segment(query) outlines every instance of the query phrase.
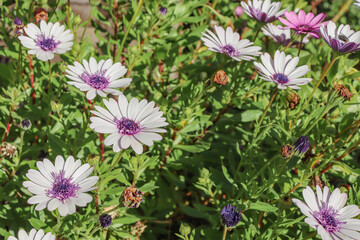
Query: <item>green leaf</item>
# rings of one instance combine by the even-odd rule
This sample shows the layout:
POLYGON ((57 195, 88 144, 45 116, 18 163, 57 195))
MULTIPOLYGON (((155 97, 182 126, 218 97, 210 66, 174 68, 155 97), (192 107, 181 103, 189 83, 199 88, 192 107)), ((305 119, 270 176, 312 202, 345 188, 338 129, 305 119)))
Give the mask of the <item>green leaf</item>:
POLYGON ((46 223, 45 223, 40 220, 35 218, 31 218, 30 220, 29 218, 29 221, 32 226, 38 230, 41 229, 41 228, 46 226, 46 223))
POLYGON ((273 206, 268 203, 261 202, 257 201, 257 202, 251 204, 248 209, 257 210, 267 212, 274 212, 278 209, 277 208, 273 206))

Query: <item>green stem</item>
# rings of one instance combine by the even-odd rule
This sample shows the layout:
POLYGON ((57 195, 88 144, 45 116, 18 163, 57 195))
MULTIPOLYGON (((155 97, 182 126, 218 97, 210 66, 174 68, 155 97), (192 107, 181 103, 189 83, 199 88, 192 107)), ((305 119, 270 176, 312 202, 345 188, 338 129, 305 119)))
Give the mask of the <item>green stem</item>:
POLYGON ((303 106, 294 120, 294 124, 296 124, 296 121, 302 113, 307 106, 310 101, 314 95, 317 89, 329 71, 334 64, 338 57, 336 56, 334 56, 332 60, 325 70, 320 79, 314 88, 310 96, 304 104, 303 106))
POLYGON ((254 36, 253 42, 255 42, 259 34, 259 32, 260 32, 263 25, 262 23, 256 33, 255 38, 254 36))
POLYGON ((125 151, 126 150, 122 149, 120 154, 118 158, 116 160, 111 166, 107 172, 107 173, 111 172, 116 165, 121 159, 125 151))
POLYGON ((67 24, 68 28, 70 28, 70 24, 69 26, 70 22, 70 0, 67 0, 67 24))
POLYGON ((278 90, 278 88, 276 88, 275 91, 274 91, 269 103, 264 112, 259 122, 258 126, 257 126, 255 131, 254 138, 255 139, 258 133, 262 123, 266 115, 266 114, 270 107, 272 103, 275 98, 276 94, 278 90))
POLYGON ((92 5, 90 5, 91 7, 90 13, 86 24, 83 32, 80 39, 80 42, 82 42, 86 31, 90 22, 91 22, 91 20, 94 9, 92 5))
POLYGON ((139 1, 138 6, 128 26, 125 34, 120 45, 120 47, 115 59, 117 59, 119 62, 119 59, 122 53, 126 39, 138 14, 144 2, 144 0, 140 0, 140 3, 139 1))
POLYGON ((299 48, 297 56, 299 57, 301 51, 303 40, 305 35, 302 35, 301 38, 299 45, 299 48))
POLYGON ((222 238, 222 240, 226 240, 226 238, 227 230, 228 230, 226 226, 224 226, 224 230, 222 238))

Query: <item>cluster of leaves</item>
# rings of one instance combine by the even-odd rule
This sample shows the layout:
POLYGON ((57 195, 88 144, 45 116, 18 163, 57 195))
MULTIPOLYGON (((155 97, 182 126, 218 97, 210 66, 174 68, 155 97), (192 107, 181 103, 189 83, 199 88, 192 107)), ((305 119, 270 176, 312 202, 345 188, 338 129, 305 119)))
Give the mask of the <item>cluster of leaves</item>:
MULTIPOLYGON (((259 79, 252 62, 239 63, 207 50, 200 40, 201 33, 215 25, 232 26, 245 38, 253 39, 260 25, 245 15, 239 18, 234 15, 234 10, 240 3, 228 0, 210 3, 206 0, 182 1, 171 0, 161 2, 169 11, 164 17, 159 13, 160 1, 98 1, 90 0, 91 10, 89 19, 82 20, 64 0, 50 1, 9 1, 0 2, 0 55, 3 61, 0 65, 0 110, 0 131, 3 140, 17 146, 18 152, 13 158, 1 157, 0 176, 0 236, 15 235, 20 228, 28 230, 32 227, 52 232, 62 239, 137 239, 141 233, 134 224, 139 221, 147 226, 141 238, 149 239, 220 239, 222 234, 220 211, 226 204, 234 204, 243 210, 243 220, 228 235, 228 239, 304 239, 314 236, 298 210, 291 202, 292 197, 301 198, 301 188, 319 181, 333 188, 339 187, 349 195, 348 203, 359 205, 360 194, 359 177, 359 112, 360 92, 359 53, 341 57, 334 65, 304 112, 297 117, 298 113, 322 74, 323 67, 331 60, 331 50, 323 41, 312 39, 301 52, 299 65, 307 64, 312 69, 308 74, 314 81, 299 90, 300 104, 291 110, 288 102, 289 90, 282 91, 276 97, 260 128, 258 122, 270 100, 275 85, 259 79), (123 92, 126 97, 153 100, 162 110, 170 126, 162 141, 156 143, 140 156, 129 149, 122 155, 120 163, 114 164, 119 156, 108 146, 102 154, 99 136, 89 128, 89 121, 91 104, 87 102, 84 93, 66 83, 64 71, 68 65, 92 56, 99 60, 113 58, 126 66, 133 81, 123 92), (93 165, 100 180, 93 194, 98 199, 84 208, 79 208, 76 214, 61 218, 46 210, 37 211, 25 201, 32 195, 22 186, 27 170, 45 157, 52 160, 58 155, 67 156, 72 155, 93 165), (51 69, 52 82, 49 84, 49 66, 45 63, 31 58, 21 46, 12 28, 15 17, 21 17, 24 23, 34 22, 32 12, 38 5, 48 10, 50 22, 63 22, 76 36, 72 50, 52 62, 51 69), (111 226, 105 230, 100 228, 97 219, 100 214, 121 204, 122 191, 134 181, 141 191, 145 193, 143 202, 138 209, 120 208, 111 226), (304 162, 298 156, 286 161, 280 155, 281 145, 294 143, 297 138, 306 134, 312 144, 312 155, 304 162), (355 94, 350 101, 338 101, 334 104, 331 90, 335 83, 342 83, 355 94), (221 65, 230 82, 223 86, 212 82, 213 75, 221 65), (25 131, 18 124, 26 118, 31 120, 32 127, 25 131), (95 31, 98 41, 92 42, 83 29, 95 31), (48 94, 49 88, 57 90, 48 94)), ((302 9, 328 13, 328 19, 335 18, 342 23, 351 25, 355 29, 359 27, 358 9, 354 9, 342 0, 328 0, 312 5, 305 1, 282 0, 283 5, 290 9, 302 9)), ((260 33, 254 44, 272 54, 281 47, 260 33)), ((288 48, 285 53, 295 56, 298 49, 288 48)), ((93 100, 96 105, 104 106, 100 97, 93 100)))

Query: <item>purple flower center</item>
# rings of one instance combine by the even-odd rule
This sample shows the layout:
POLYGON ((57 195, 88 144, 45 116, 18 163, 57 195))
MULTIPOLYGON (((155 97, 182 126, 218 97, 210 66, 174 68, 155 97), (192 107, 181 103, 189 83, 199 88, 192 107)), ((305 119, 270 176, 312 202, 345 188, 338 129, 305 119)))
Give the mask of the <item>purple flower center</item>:
POLYGON ((319 224, 321 224, 327 232, 331 233, 339 231, 340 229, 339 225, 343 223, 336 218, 337 214, 337 211, 331 207, 329 209, 326 205, 318 211, 314 212, 313 215, 319 224))
POLYGON ((48 197, 52 198, 56 198, 61 201, 63 202, 71 197, 73 197, 77 196, 77 192, 80 188, 78 184, 73 183, 71 178, 64 178, 65 172, 62 170, 59 175, 53 172, 52 175, 54 179, 54 181, 51 189, 46 190, 46 193, 48 197))
POLYGON ((133 135, 139 132, 140 131, 140 127, 138 123, 136 123, 132 120, 128 119, 124 117, 119 120, 117 119, 114 120, 115 122, 119 133, 123 135, 133 135))
POLYGON ((228 45, 222 47, 222 52, 230 56, 237 56, 239 53, 233 46, 228 44, 228 45))
POLYGON ((100 90, 104 89, 109 85, 109 81, 108 79, 104 77, 105 72, 104 72, 101 74, 97 73, 93 74, 90 74, 86 72, 85 72, 81 75, 81 79, 85 81, 85 83, 98 90, 100 90))
POLYGON ((44 35, 39 35, 37 36, 36 45, 38 46, 44 51, 53 51, 60 42, 61 41, 56 42, 53 37, 46 38, 44 35))
POLYGON ((276 82, 280 84, 284 84, 289 82, 289 80, 287 76, 281 73, 277 73, 273 75, 273 78, 276 82))
POLYGON ((297 26, 295 30, 300 33, 306 33, 314 31, 312 30, 314 29, 310 26, 306 24, 301 25, 297 26))

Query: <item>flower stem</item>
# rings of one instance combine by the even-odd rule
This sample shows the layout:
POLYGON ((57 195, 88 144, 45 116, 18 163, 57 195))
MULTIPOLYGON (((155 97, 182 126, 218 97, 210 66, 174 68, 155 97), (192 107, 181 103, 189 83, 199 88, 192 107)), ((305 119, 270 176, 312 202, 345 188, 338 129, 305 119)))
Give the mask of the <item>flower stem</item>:
POLYGON ((222 235, 222 240, 225 240, 226 238, 227 230, 228 230, 226 226, 224 228, 223 237, 222 235))
POLYGON ((303 40, 305 35, 302 35, 301 38, 299 45, 299 48, 297 56, 299 57, 301 51, 303 40))
POLYGON ((132 26, 134 22, 137 17, 138 13, 139 13, 142 6, 144 2, 144 0, 140 0, 140 2, 139 2, 136 10, 128 26, 125 34, 120 45, 120 47, 115 59, 119 60, 120 57, 124 47, 125 42, 130 30, 131 30, 132 26))
POLYGON ((275 98, 276 94, 278 90, 278 88, 276 88, 275 91, 274 91, 269 103, 264 112, 260 120, 255 132, 254 139, 255 139, 258 133, 262 123, 266 115, 266 114, 270 107, 272 103, 275 98))
POLYGON ((122 156, 123 155, 125 150, 123 150, 125 149, 121 150, 121 152, 119 156, 116 160, 111 166, 107 172, 107 173, 111 172, 118 162, 121 160, 122 156))
POLYGON ((255 42, 257 38, 262 27, 262 23, 259 27, 259 28, 256 33, 255 38, 254 36, 253 42, 255 42))
POLYGON ((314 88, 310 96, 304 104, 303 106, 296 117, 295 118, 293 122, 296 123, 296 121, 307 106, 310 101, 314 95, 317 89, 329 71, 337 59, 337 58, 335 55, 334 57, 330 63, 324 71, 320 79, 314 88))
POLYGON ((81 36, 80 41, 81 42, 82 42, 86 31, 88 27, 90 22, 91 22, 92 15, 94 10, 94 8, 90 3, 91 10, 90 8, 90 13, 86 24, 84 28, 84 30, 81 36))

